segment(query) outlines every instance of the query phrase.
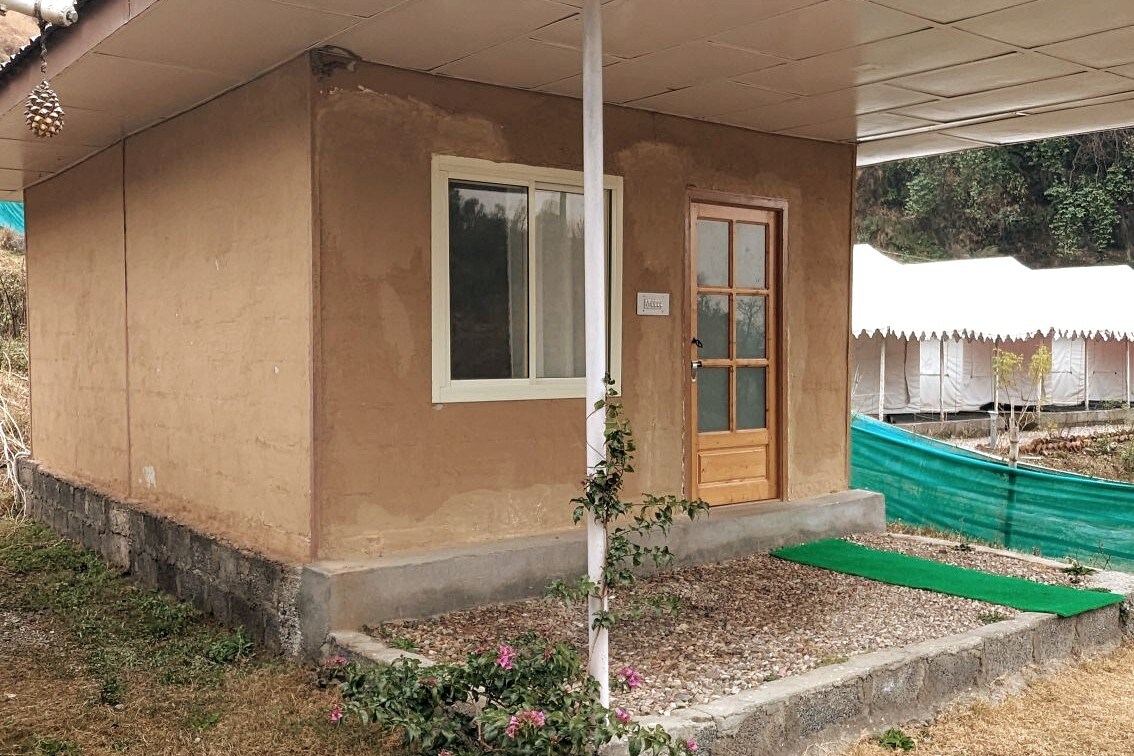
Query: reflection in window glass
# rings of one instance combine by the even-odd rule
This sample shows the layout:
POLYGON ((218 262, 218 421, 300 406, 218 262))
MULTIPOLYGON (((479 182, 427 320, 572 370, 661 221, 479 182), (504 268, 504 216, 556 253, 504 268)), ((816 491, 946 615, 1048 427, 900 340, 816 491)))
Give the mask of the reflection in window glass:
POLYGON ((737 247, 736 272, 736 286, 744 288, 766 289, 766 243, 767 227, 762 225, 739 223, 736 225, 737 247))
POLYGON ((540 189, 535 192, 535 212, 536 280, 539 291, 537 320, 539 328, 537 377, 585 377, 584 259, 584 203, 582 194, 540 189))
POLYGON ((728 221, 706 220, 698 220, 696 228, 697 237, 696 242, 697 247, 696 252, 698 273, 697 279, 698 285, 726 287, 729 285, 729 225, 728 221))
POLYGON ((737 357, 743 359, 762 359, 766 357, 766 321, 765 296, 754 296, 740 295, 736 297, 737 337, 737 357))
POLYGON ((698 294, 697 299, 697 336, 702 343, 698 356, 707 359, 727 359, 729 355, 729 296, 721 294, 698 294))
POLYGON ((449 247, 451 376, 453 380, 515 378, 527 377, 528 311, 527 291, 528 201, 526 188, 473 183, 449 182, 449 247))
POLYGON ((729 431, 729 368, 702 368, 698 371, 697 382, 697 423, 699 432, 729 431))
POLYGON ((738 429, 761 429, 767 427, 766 410, 767 405, 766 388, 766 375, 767 369, 763 367, 755 368, 739 368, 737 372, 737 404, 736 408, 738 429))

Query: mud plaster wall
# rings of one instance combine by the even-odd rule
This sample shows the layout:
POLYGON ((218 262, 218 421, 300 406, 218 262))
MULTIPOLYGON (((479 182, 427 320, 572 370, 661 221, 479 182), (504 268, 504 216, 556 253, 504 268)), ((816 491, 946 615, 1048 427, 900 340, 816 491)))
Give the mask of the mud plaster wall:
POLYGON ((125 278, 122 209, 122 148, 118 144, 49 182, 26 190, 28 248, 29 328, 31 343, 33 454, 50 467, 61 470, 119 496, 128 493, 128 444, 126 398, 125 278))
MULTIPOLYGON (((319 271, 316 428, 317 508, 324 559, 376 555, 565 529, 583 465, 583 400, 431 404, 430 159, 436 153, 577 170, 581 168, 581 109, 574 100, 432 77, 368 64, 314 83, 319 271)), ((778 137, 624 109, 607 110, 605 171, 624 177, 623 379, 627 405, 640 442, 635 487, 661 494, 683 488, 686 339, 683 306, 687 189, 691 187, 787 199, 790 204, 786 282, 787 493, 793 500, 847 488, 848 357, 851 193, 854 159, 851 147, 778 137), (636 291, 669 291, 674 297, 674 316, 639 319, 633 311, 636 291)))
POLYGON ((270 554, 300 559, 308 556, 310 485, 311 202, 309 88, 306 61, 297 61, 223 97, 129 139, 126 146, 126 203, 132 495, 164 513, 205 531, 236 535, 241 543, 270 554))

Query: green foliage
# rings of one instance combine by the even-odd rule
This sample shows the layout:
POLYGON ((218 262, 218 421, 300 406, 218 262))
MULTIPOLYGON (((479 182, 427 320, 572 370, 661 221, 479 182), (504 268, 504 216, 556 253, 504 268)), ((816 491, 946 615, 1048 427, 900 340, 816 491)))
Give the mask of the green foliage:
POLYGON ((73 741, 65 740, 60 740, 53 738, 41 738, 35 744, 35 749, 34 753, 38 756, 79 756, 81 752, 78 746, 73 741))
POLYGON ((1068 566, 1060 569, 1061 572, 1078 577, 1094 574, 1097 570, 1083 564, 1073 557, 1067 557, 1068 566))
MULTIPOLYGON (((574 499, 573 521, 577 524, 592 515, 607 531, 607 548, 601 581, 597 585, 586 575, 571 581, 556 580, 549 587, 548 596, 569 602, 579 601, 590 596, 607 598, 613 589, 630 587, 635 584, 639 568, 648 564, 660 570, 671 566, 675 557, 665 542, 677 517, 695 519, 709 509, 704 501, 689 501, 672 495, 660 496, 645 494, 639 506, 621 500, 626 476, 633 472, 633 455, 636 449, 631 428, 609 375, 604 380, 607 392, 606 399, 596 402, 594 412, 605 412, 604 442, 605 454, 585 481, 583 495, 574 499)), ((594 626, 610 629, 623 615, 617 612, 600 611, 595 614, 594 626)), ((677 612, 681 606, 675 598, 654 598, 654 608, 677 612)), ((641 607, 631 607, 630 616, 642 616, 641 607)))
POLYGON ((1007 616, 998 612, 990 612, 988 613, 984 613, 978 616, 978 620, 983 624, 994 624, 1006 620, 1007 616))
POLYGON ((1121 468, 1128 473, 1134 473, 1134 442, 1127 442, 1121 446, 1118 452, 1118 458, 1121 468))
POLYGON ((394 637, 387 640, 387 645, 396 649, 413 652, 417 650, 416 644, 410 639, 402 637, 394 637))
POLYGON ((529 634, 513 644, 470 651, 463 663, 425 666, 417 659, 399 659, 390 665, 367 668, 354 664, 331 664, 322 671, 325 681, 337 683, 345 700, 345 719, 399 734, 408 752, 460 756, 471 754, 591 754, 615 738, 626 737, 632 754, 667 754, 671 756, 689 753, 694 744, 675 740, 660 727, 646 728, 630 720, 624 712, 607 710, 598 703, 598 683, 588 676, 580 655, 567 643, 548 644, 529 634))
POLYGON ((216 664, 223 665, 232 664, 249 658, 252 654, 254 645, 242 626, 232 633, 217 639, 208 646, 205 652, 205 657, 216 664))
POLYGON ((907 751, 915 749, 915 741, 899 728, 892 728, 877 736, 876 741, 879 746, 893 750, 899 750, 907 751))
POLYGON ((1034 267, 1111 262, 1134 262, 1134 128, 1109 131, 895 162, 863 168, 859 173, 857 238, 897 254, 924 259, 1011 255, 1034 267))

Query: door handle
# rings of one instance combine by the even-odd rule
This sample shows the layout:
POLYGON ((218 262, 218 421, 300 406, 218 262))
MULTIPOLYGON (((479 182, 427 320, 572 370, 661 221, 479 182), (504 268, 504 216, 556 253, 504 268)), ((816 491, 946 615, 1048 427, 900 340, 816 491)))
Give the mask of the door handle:
POLYGON ((691 382, 697 382, 697 371, 703 366, 703 362, 700 360, 692 360, 690 364, 691 364, 691 382))

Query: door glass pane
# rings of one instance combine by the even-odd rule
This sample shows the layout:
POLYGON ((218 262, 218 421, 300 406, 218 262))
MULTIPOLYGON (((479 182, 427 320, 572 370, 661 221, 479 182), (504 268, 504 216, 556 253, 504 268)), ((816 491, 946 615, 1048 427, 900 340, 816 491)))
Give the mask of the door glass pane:
POLYGON ((761 429, 767 427, 766 412, 766 367, 756 368, 739 368, 737 372, 737 429, 761 429))
POLYGON ((450 326, 451 378, 455 380, 474 379, 524 378, 528 376, 527 219, 527 188, 463 182, 449 182, 450 326))
POLYGON ((737 239, 736 286, 743 288, 766 288, 766 239, 767 227, 762 225, 737 223, 735 232, 737 239))
POLYGON ((707 220, 698 220, 696 233, 698 279, 698 285, 727 287, 729 283, 729 225, 727 221, 707 220))
POLYGON ((729 295, 709 294, 699 294, 697 301, 698 310, 697 317, 697 336, 704 345, 698 352, 699 357, 709 359, 727 359, 729 355, 729 295))
POLYGON ((537 353, 537 377, 585 377, 584 275, 583 195, 576 193, 538 189, 535 193, 535 216, 534 220, 536 269, 536 284, 539 289, 537 321, 539 330, 537 353))
POLYGON ((737 317, 737 358, 762 359, 766 357, 766 323, 765 296, 751 296, 738 295, 736 299, 737 317))
POLYGON ((697 386, 698 432, 724 431, 729 429, 729 368, 703 368, 698 371, 697 386))

